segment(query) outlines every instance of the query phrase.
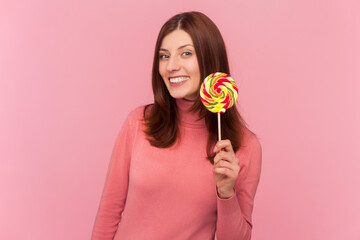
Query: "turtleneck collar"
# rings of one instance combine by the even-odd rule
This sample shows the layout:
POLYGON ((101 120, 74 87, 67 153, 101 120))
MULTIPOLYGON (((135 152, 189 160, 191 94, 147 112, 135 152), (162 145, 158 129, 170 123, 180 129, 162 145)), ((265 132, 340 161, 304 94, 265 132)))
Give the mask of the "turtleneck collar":
POLYGON ((205 125, 205 119, 202 119, 198 121, 199 116, 198 113, 191 112, 187 112, 187 110, 195 103, 192 101, 187 100, 180 98, 175 100, 177 101, 176 102, 178 109, 180 121, 180 124, 191 127, 195 127, 197 128, 204 127, 205 125))

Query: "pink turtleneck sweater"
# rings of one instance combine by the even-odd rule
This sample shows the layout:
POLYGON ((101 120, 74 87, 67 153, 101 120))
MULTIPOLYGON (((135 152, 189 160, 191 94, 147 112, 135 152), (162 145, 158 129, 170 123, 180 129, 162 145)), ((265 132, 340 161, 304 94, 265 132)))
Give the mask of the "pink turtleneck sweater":
POLYGON ((207 131, 204 120, 196 121, 198 115, 185 112, 193 103, 182 99, 176 99, 180 115, 180 128, 181 141, 172 147, 164 149, 151 146, 143 132, 144 127, 142 121, 143 107, 139 107, 130 113, 117 137, 111 158, 105 185, 93 230, 92 240, 108 239, 125 240, 184 240, 188 239, 201 240, 219 239, 217 240, 246 239, 251 239, 252 221, 251 217, 253 208, 254 198, 259 181, 261 166, 261 147, 255 135, 246 129, 243 136, 243 147, 235 154, 239 158, 241 169, 235 187, 235 195, 227 199, 221 199, 217 194, 215 181, 213 175, 213 166, 206 158, 207 131))

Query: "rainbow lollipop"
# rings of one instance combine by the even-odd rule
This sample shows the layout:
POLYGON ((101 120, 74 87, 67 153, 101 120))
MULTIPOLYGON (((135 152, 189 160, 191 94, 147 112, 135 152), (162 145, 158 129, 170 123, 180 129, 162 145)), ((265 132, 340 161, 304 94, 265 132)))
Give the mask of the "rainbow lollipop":
POLYGON ((218 113, 218 128, 219 142, 221 139, 221 134, 220 113, 224 113, 226 110, 234 105, 236 101, 238 93, 238 89, 234 80, 226 73, 217 72, 211 74, 206 77, 201 85, 200 92, 201 101, 208 110, 215 113, 218 113))

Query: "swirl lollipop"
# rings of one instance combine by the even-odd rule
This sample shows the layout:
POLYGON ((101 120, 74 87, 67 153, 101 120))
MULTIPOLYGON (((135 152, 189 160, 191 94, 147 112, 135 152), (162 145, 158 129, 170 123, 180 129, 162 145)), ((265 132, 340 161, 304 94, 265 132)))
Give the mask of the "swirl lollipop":
POLYGON ((224 113, 226 110, 234 105, 236 101, 238 93, 238 89, 234 80, 226 73, 217 72, 211 74, 206 77, 201 85, 200 92, 201 101, 208 110, 215 113, 218 113, 218 132, 219 142, 221 139, 221 134, 220 113, 224 113))

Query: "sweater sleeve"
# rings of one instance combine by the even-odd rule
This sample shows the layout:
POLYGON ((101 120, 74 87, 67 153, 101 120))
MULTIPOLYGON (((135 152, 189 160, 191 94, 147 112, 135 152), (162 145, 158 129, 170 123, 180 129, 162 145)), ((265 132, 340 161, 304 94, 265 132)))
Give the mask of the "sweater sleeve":
POLYGON ((105 184, 93 229, 91 240, 102 240, 113 239, 118 227, 118 225, 121 220, 121 215, 125 206, 127 194, 128 186, 130 162, 132 148, 135 131, 135 122, 131 120, 131 115, 129 115, 125 122, 116 139, 108 168, 105 184))
POLYGON ((254 199, 260 177, 262 158, 262 151, 261 146, 257 138, 253 135, 248 144, 249 150, 244 153, 240 151, 236 154, 240 161, 241 168, 235 187, 235 194, 231 197, 227 199, 222 199, 217 196, 217 204, 218 208, 216 230, 216 240, 247 240, 251 239, 252 221, 251 217, 253 208, 254 199), (243 161, 243 166, 241 162, 241 161, 243 161))

